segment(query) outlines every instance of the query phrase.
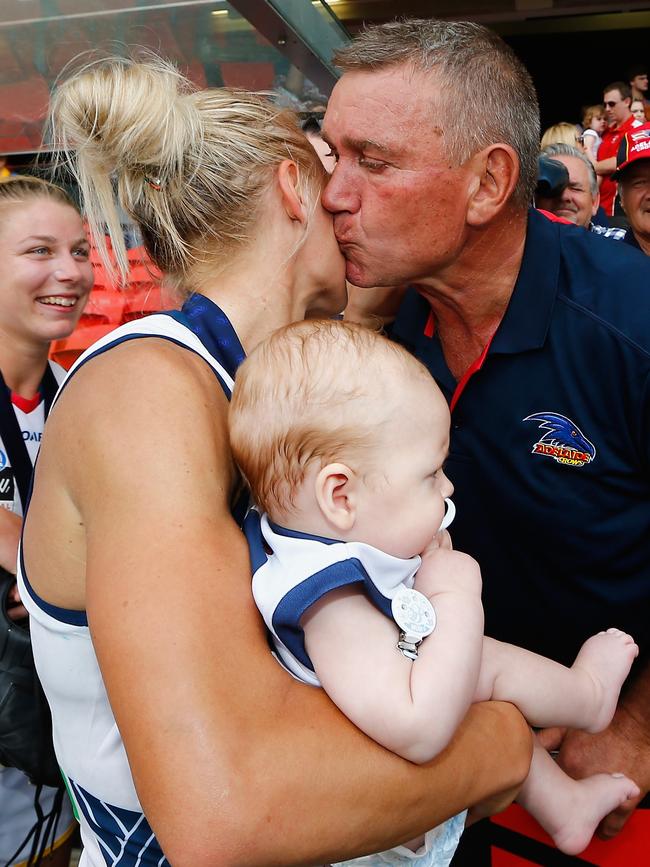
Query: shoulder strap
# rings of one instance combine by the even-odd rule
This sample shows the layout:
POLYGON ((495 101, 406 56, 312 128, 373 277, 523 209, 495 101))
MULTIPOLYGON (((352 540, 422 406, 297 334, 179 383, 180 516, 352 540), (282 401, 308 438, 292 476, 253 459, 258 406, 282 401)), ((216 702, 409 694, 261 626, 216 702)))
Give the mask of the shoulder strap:
MULTIPOLYGON (((11 399, 10 391, 6 385, 0 372, 0 435, 7 451, 20 496, 21 502, 25 509, 28 498, 33 468, 20 428, 11 399)), ((58 383, 48 363, 40 388, 44 403, 44 413, 46 418, 58 388, 58 383)))

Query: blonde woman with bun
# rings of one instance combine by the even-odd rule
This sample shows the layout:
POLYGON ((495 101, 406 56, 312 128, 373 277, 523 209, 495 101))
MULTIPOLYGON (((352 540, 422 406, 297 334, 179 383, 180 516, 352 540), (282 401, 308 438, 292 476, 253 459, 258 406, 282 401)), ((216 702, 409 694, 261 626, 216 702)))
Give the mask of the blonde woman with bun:
POLYGON ((24 536, 21 564, 23 600, 31 612, 37 663, 52 710, 57 753, 80 818, 84 850, 80 867, 105 867, 106 863, 210 867, 319 864, 386 848, 448 818, 467 804, 489 797, 502 804, 527 771, 528 735, 519 714, 498 703, 473 710, 450 750, 423 770, 380 749, 344 719, 323 693, 295 682, 272 658, 251 594, 248 548, 238 525, 241 488, 228 446, 227 409, 234 371, 245 355, 276 328, 306 316, 336 314, 345 305, 344 268, 329 216, 318 200, 326 172, 292 116, 257 95, 224 89, 194 91, 174 70, 159 63, 136 64, 114 61, 86 69, 59 86, 52 104, 54 142, 71 155, 91 229, 101 247, 103 223, 107 223, 120 267, 127 265, 112 193, 138 224, 153 262, 188 296, 181 313, 156 315, 120 328, 82 356, 59 393, 44 440, 24 536))

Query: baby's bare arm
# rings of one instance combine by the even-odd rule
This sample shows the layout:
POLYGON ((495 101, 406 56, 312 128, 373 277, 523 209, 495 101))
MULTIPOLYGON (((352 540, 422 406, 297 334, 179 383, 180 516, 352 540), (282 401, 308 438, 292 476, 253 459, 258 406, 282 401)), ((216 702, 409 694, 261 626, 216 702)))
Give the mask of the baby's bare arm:
POLYGON ((401 756, 417 763, 427 762, 445 748, 473 700, 480 664, 482 642, 483 614, 480 602, 480 576, 477 565, 471 558, 457 552, 441 550, 423 561, 421 586, 429 588, 429 573, 445 570, 445 580, 430 579, 440 588, 430 594, 438 619, 435 631, 422 642, 417 661, 408 660, 397 648, 398 627, 374 607, 360 590, 346 588, 330 593, 313 608, 303 622, 307 650, 323 686, 333 700, 354 723, 376 741, 401 756))

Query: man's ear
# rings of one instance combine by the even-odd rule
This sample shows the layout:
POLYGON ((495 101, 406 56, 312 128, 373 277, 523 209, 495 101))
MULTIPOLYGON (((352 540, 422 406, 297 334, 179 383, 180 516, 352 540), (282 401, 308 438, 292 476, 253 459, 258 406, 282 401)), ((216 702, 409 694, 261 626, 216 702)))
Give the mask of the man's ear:
POLYGON ((307 218, 307 212, 299 192, 299 169, 297 165, 293 160, 285 159, 280 164, 278 168, 278 183, 281 197, 284 208, 290 219, 304 223, 307 218))
POLYGON ((520 172, 519 158, 512 147, 502 142, 489 146, 476 154, 469 160, 475 173, 475 186, 468 206, 467 221, 469 225, 478 227, 484 225, 500 212, 510 198, 519 178, 520 172))
POLYGON ((356 519, 356 477, 352 470, 344 464, 338 463, 333 463, 325 466, 318 473, 315 484, 315 491, 316 499, 323 515, 330 524, 338 531, 345 532, 352 528, 356 519))

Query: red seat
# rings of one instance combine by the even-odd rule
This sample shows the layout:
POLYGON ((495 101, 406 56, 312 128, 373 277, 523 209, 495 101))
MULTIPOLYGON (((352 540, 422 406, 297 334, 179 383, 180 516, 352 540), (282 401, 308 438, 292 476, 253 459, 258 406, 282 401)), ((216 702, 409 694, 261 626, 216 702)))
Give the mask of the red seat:
POLYGON ((207 88, 207 79, 204 64, 199 60, 193 60, 191 63, 187 64, 185 71, 186 76, 199 88, 203 89, 207 88))
POLYGON ((78 58, 82 53, 87 52, 94 47, 94 43, 89 34, 78 24, 74 25, 70 22, 62 22, 58 20, 48 24, 46 55, 47 66, 51 75, 56 76, 70 63, 78 58))
POLYGON ((80 318, 79 327, 101 324, 111 324, 115 326, 121 323, 125 300, 125 294, 117 289, 101 289, 97 291, 93 289, 83 312, 80 318))
POLYGON ((125 295, 125 302, 123 314, 123 322, 128 322, 159 311, 170 308, 170 304, 165 302, 160 285, 149 283, 149 285, 142 284, 136 288, 126 290, 125 295))
POLYGON ((138 31, 138 45, 151 49, 156 55, 184 64, 186 60, 169 23, 166 17, 157 17, 153 20, 148 20, 147 27, 138 31))
POLYGON ((77 328, 68 338, 52 342, 50 349, 49 357, 67 370, 86 349, 99 339, 114 329, 115 324, 99 324, 88 327, 77 328))
POLYGON ((27 151, 32 151, 34 148, 33 142, 30 136, 26 134, 25 125, 22 121, 4 121, 0 120, 0 152, 17 153, 27 151))
POLYGON ((260 62, 256 63, 221 61, 220 68, 223 80, 226 86, 251 90, 267 90, 272 88, 275 75, 275 69, 273 63, 267 62, 260 62))
MULTIPOLYGON (((637 809, 630 818, 618 836, 611 840, 604 841, 595 838, 581 855, 570 858, 566 857, 566 862, 577 865, 584 861, 586 867, 640 867, 648 863, 648 841, 650 837, 650 810, 637 809)), ((491 867, 532 867, 544 863, 564 863, 564 858, 559 857, 551 839, 541 828, 534 819, 519 806, 515 804, 499 815, 492 817, 492 822, 525 838, 529 838, 549 848, 541 856, 542 860, 530 860, 510 853, 498 843, 492 846, 491 867)))
MULTIPOLYGON (((26 73, 29 67, 29 63, 26 70, 18 61, 8 38, 4 35, 0 33, 0 69, 2 69, 2 78, 5 83, 10 83, 23 80, 29 76, 26 73)), ((28 71, 33 75, 33 67, 28 71)))
POLYGON ((6 121, 11 120, 31 123, 42 120, 46 116, 49 100, 49 89, 44 79, 40 76, 35 76, 22 81, 0 85, 0 117, 6 121))

